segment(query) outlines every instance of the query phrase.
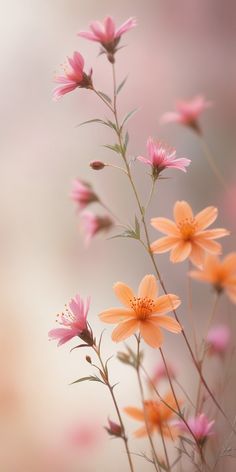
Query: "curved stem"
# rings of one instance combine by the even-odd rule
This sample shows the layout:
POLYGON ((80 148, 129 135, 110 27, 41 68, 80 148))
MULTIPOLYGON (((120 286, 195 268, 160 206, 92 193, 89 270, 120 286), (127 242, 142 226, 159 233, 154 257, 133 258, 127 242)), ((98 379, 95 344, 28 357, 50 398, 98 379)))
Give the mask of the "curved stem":
POLYGON ((227 184, 224 179, 221 173, 216 164, 213 156, 208 144, 207 143, 202 135, 203 134, 198 134, 203 152, 205 157, 208 162, 209 166, 210 166, 212 171, 220 184, 225 188, 223 189, 227 189, 227 184))

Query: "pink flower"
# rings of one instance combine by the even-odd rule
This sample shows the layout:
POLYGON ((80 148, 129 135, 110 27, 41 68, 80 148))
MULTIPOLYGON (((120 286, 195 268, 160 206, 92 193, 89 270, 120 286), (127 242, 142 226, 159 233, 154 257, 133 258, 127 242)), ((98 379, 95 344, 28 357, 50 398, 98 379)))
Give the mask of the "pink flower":
POLYGON ((55 82, 61 84, 53 90, 53 98, 57 100, 57 99, 66 94, 74 90, 79 87, 80 88, 86 88, 91 89, 93 88, 91 76, 92 76, 92 69, 88 76, 84 71, 84 60, 82 56, 79 52, 74 52, 73 58, 68 57, 68 64, 65 69, 65 75, 55 76, 55 82))
MULTIPOLYGON (((215 422, 214 420, 210 421, 208 419, 204 413, 202 413, 194 417, 192 417, 187 420, 187 423, 189 427, 195 436, 199 443, 203 444, 207 438, 213 434, 213 426, 215 422)), ((180 431, 190 433, 186 425, 183 421, 179 421, 175 422, 175 424, 178 428, 180 431)))
POLYGON ((208 344, 209 352, 211 354, 217 354, 222 355, 226 352, 230 342, 230 331, 228 326, 223 324, 221 325, 217 325, 212 327, 209 331, 206 340, 208 344))
POLYGON ((122 437, 122 429, 120 425, 114 422, 109 419, 108 420, 108 425, 105 429, 109 435, 116 437, 122 437))
POLYGON ((160 122, 165 123, 174 122, 189 126, 199 132, 200 131, 198 123, 198 119, 201 113, 206 109, 212 106, 212 102, 206 101, 202 95, 199 95, 188 101, 179 100, 176 104, 176 112, 168 112, 163 115, 160 122))
POLYGON ((100 43, 106 51, 112 55, 116 52, 116 48, 119 42, 122 35, 137 25, 136 19, 132 17, 125 21, 117 30, 115 27, 115 23, 111 17, 106 17, 103 22, 103 24, 98 21, 92 22, 90 26, 91 31, 87 32, 82 31, 78 33, 78 36, 100 43))
POLYGON ((54 340, 58 340, 58 347, 70 340, 74 337, 78 336, 85 342, 90 345, 93 344, 93 338, 91 330, 87 323, 87 316, 89 308, 90 302, 88 298, 85 304, 79 295, 77 295, 69 302, 69 310, 67 307, 65 312, 58 316, 58 323, 64 327, 60 328, 54 329, 49 332, 49 337, 54 340))
MULTIPOLYGON (((161 360, 156 366, 153 375, 151 379, 152 384, 157 384, 159 381, 167 379, 168 381, 168 377, 164 363, 161 360)), ((167 367, 169 375, 171 379, 175 379, 177 375, 177 373, 175 368, 172 364, 168 363, 167 362, 167 367)))
POLYGON ((176 158, 176 149, 168 147, 160 141, 155 142, 150 136, 147 141, 147 151, 149 158, 144 157, 142 156, 138 156, 137 159, 147 165, 152 166, 152 175, 155 180, 163 170, 167 168, 175 168, 186 172, 186 167, 190 165, 191 160, 184 158, 176 158))
POLYGON ((71 195, 70 195, 73 201, 78 205, 80 210, 84 209, 87 205, 93 202, 98 201, 98 197, 97 196, 93 191, 90 184, 79 179, 75 179, 73 182, 72 187, 71 195))
POLYGON ((80 452, 89 452, 100 443, 101 436, 102 430, 97 426, 93 420, 93 422, 83 421, 71 428, 68 432, 68 439, 70 444, 74 447, 80 450, 80 452))
POLYGON ((94 213, 87 212, 83 212, 82 217, 83 224, 85 232, 86 238, 86 243, 89 243, 94 236, 101 231, 107 231, 113 226, 113 222, 109 216, 108 215, 104 216, 99 216, 92 214, 94 213))

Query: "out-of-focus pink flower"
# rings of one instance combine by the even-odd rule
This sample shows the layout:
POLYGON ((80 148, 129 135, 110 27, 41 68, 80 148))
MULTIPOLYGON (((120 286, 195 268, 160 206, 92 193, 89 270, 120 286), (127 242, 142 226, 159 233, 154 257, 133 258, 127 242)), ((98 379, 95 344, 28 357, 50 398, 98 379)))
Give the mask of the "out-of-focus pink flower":
POLYGON ((69 302, 69 308, 70 309, 66 308, 65 312, 58 316, 58 323, 64 327, 60 328, 54 329, 49 332, 49 338, 54 340, 58 340, 58 347, 72 339, 73 337, 78 336, 86 342, 91 345, 93 340, 91 331, 88 326, 87 321, 87 316, 89 308, 90 302, 89 298, 85 303, 78 294, 69 302))
POLYGON ((105 429, 109 435, 117 437, 122 437, 122 429, 120 425, 114 422, 109 419, 108 420, 108 426, 105 427, 105 429))
POLYGON ((91 89, 93 88, 92 81, 92 71, 91 69, 88 75, 84 72, 84 60, 82 56, 79 52, 74 52, 73 56, 72 58, 68 57, 68 64, 65 68, 65 75, 59 75, 55 77, 55 82, 61 84, 53 90, 53 98, 56 100, 68 93, 71 92, 77 88, 84 88, 91 89))
MULTIPOLYGON (((168 377, 165 365, 164 364, 161 360, 156 366, 154 370, 153 374, 151 378, 151 384, 157 384, 159 381, 167 379, 168 381, 168 377)), ((168 362, 167 365, 168 372, 169 376, 171 379, 175 379, 177 375, 177 374, 176 370, 174 366, 168 362)))
POLYGON ((229 346, 230 340, 230 331, 228 326, 226 325, 220 324, 222 325, 217 325, 212 327, 209 331, 206 339, 208 346, 209 351, 208 349, 209 354, 215 354, 224 355, 227 350, 229 346))
POLYGON ((75 179, 72 184, 72 190, 70 195, 73 201, 78 205, 80 210, 84 209, 86 206, 93 202, 98 201, 98 197, 97 196, 92 189, 91 185, 79 179, 75 179))
POLYGON ((100 441, 101 437, 102 429, 93 423, 84 421, 84 422, 74 426, 69 430, 67 435, 68 439, 70 445, 78 449, 82 452, 90 451, 96 447, 100 441))
POLYGON ((94 215, 93 213, 89 212, 83 212, 82 216, 82 220, 85 232, 86 243, 89 243, 94 236, 98 233, 102 231, 107 231, 113 226, 113 222, 111 218, 107 215, 103 216, 94 215))
POLYGON ((167 123, 174 122, 189 126, 195 130, 195 131, 200 132, 198 121, 200 114, 206 109, 212 106, 212 102, 206 101, 202 95, 199 95, 188 101, 179 100, 176 104, 176 112, 168 112, 163 115, 161 119, 161 123, 167 123))
POLYGON ((167 168, 175 168, 186 172, 186 167, 190 165, 191 160, 184 158, 176 158, 176 149, 167 146, 159 141, 155 142, 150 136, 147 141, 147 151, 149 158, 144 157, 142 156, 138 156, 137 159, 147 165, 152 166, 152 172, 153 178, 157 178, 162 171, 167 168))
POLYGON ((108 54, 108 58, 110 62, 114 62, 114 55, 117 50, 116 49, 122 35, 137 25, 136 19, 132 17, 126 21, 116 30, 115 24, 112 18, 108 16, 104 19, 103 23, 97 21, 91 22, 90 27, 91 31, 86 32, 82 31, 78 33, 78 36, 100 43, 108 54))
MULTIPOLYGON (((193 433, 196 438, 201 444, 204 443, 207 438, 213 434, 213 426, 215 422, 214 420, 210 421, 208 419, 204 413, 202 413, 194 417, 192 417, 187 420, 187 423, 189 427, 193 433)), ((184 432, 186 432, 190 434, 189 430, 184 422, 180 420, 180 421, 175 422, 175 424, 179 430, 179 431, 184 432)))

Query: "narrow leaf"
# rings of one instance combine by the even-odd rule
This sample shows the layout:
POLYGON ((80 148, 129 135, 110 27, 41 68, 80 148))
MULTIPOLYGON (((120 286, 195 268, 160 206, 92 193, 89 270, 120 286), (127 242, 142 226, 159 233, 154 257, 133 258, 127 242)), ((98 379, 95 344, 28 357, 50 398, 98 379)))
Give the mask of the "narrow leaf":
POLYGON ((111 104, 112 102, 111 98, 106 94, 100 91, 99 92, 99 93, 107 102, 111 104))
POLYGON ((123 127, 126 122, 127 124, 127 122, 138 110, 137 108, 130 111, 130 112, 126 114, 121 124, 121 128, 123 127))
POLYGON ((119 145, 117 144, 113 145, 103 145, 103 147, 107 148, 119 154, 121 154, 121 149, 119 145))
POLYGON ((126 82, 128 78, 128 77, 129 76, 125 77, 121 83, 119 85, 116 92, 117 96, 119 94, 126 82))

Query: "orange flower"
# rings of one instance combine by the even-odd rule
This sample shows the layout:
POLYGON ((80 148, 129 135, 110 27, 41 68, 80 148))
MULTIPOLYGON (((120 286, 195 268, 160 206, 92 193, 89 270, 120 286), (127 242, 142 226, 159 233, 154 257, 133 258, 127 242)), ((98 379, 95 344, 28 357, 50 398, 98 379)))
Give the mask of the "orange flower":
MULTIPOLYGON (((166 437, 174 439, 177 437, 177 428, 170 424, 170 422, 174 416, 174 412, 169 408, 161 401, 154 401, 150 400, 144 402, 145 413, 144 414, 144 410, 134 407, 127 407, 123 410, 131 417, 138 421, 145 422, 145 414, 149 432, 152 434, 155 432, 161 432, 166 437)), ((174 398, 172 393, 170 392, 162 399, 169 405, 174 409, 177 410, 177 406, 174 398)), ((146 423, 144 426, 135 431, 134 435, 137 437, 142 437, 147 435, 146 423)))
POLYGON ((156 278, 152 275, 146 275, 142 280, 139 286, 138 292, 138 296, 135 296, 131 288, 120 281, 114 285, 114 290, 116 295, 126 308, 111 308, 105 311, 100 314, 100 319, 107 323, 119 323, 112 333, 112 337, 113 341, 118 342, 124 340, 138 331, 147 344, 155 348, 159 348, 163 341, 163 337, 160 326, 174 333, 180 333, 182 328, 178 322, 165 314, 177 308, 181 302, 179 298, 173 294, 164 295, 157 298, 157 292, 158 290, 156 278))
POLYGON ((221 245, 213 240, 230 234, 228 230, 220 228, 216 229, 206 230, 217 218, 218 212, 217 208, 213 207, 208 207, 198 213, 194 216, 190 205, 185 201, 176 201, 174 208, 174 222, 166 218, 152 218, 151 223, 154 228, 168 235, 161 238, 152 243, 151 247, 152 253, 163 253, 171 250, 170 259, 174 263, 183 261, 189 257, 192 263, 200 267, 204 260, 205 251, 216 255, 221 253, 221 245))
POLYGON ((236 251, 229 254, 221 261, 217 256, 211 255, 206 256, 203 268, 203 270, 199 271, 191 271, 190 276, 198 280, 211 283, 214 287, 219 293, 225 291, 233 303, 236 303, 236 251))

